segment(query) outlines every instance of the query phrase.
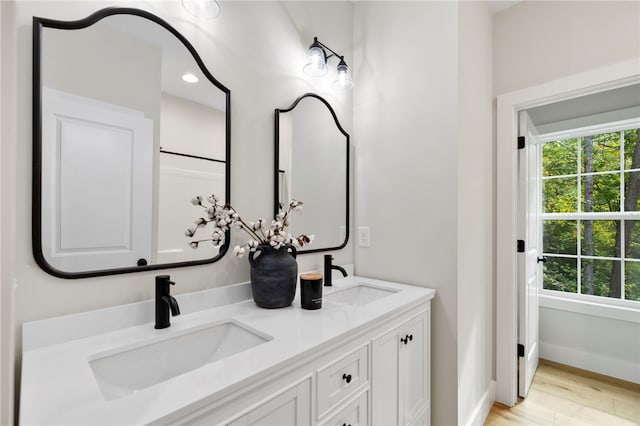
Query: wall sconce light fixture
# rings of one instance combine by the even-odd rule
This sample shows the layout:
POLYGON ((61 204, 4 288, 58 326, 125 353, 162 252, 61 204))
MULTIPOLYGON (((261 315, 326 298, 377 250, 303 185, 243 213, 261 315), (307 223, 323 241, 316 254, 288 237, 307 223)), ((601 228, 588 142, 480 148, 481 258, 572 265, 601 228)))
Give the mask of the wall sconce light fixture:
POLYGON ((333 84, 333 88, 348 89, 353 87, 353 81, 347 65, 343 56, 339 54, 318 40, 316 36, 308 51, 309 62, 304 66, 303 71, 308 75, 315 77, 320 77, 326 75, 328 71, 327 60, 333 56, 339 58, 339 62, 337 66, 337 78, 333 84), (327 55, 326 50, 330 51, 331 55, 327 55))
POLYGON ((212 19, 218 16, 220 12, 220 6, 216 0, 182 0, 183 7, 192 15, 198 18, 208 19, 212 19))

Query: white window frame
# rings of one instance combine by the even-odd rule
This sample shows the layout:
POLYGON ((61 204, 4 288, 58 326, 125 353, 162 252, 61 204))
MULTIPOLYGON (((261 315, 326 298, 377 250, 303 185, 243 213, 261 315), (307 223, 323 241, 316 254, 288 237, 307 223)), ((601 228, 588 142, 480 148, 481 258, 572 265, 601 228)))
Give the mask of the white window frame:
MULTIPOLYGON (((539 305, 544 307, 628 321, 640 324, 640 301, 625 300, 625 286, 621 285, 621 299, 583 294, 579 293, 581 285, 580 258, 592 258, 581 254, 580 239, 580 229, 578 229, 577 244, 577 255, 560 255, 553 253, 543 253, 544 256, 577 259, 577 293, 573 293, 544 289, 542 278, 539 284, 540 296, 539 305)), ((567 213, 542 213, 542 203, 539 207, 539 226, 542 231, 544 220, 572 220, 577 222, 581 220, 640 220, 640 212, 630 212, 624 211, 624 182, 621 175, 630 172, 640 172, 640 169, 624 169, 624 145, 622 142, 620 152, 620 161, 621 169, 610 171, 589 173, 593 175, 613 174, 617 173, 621 176, 620 183, 620 212, 594 212, 584 213, 579 198, 577 212, 567 213)), ((640 128, 640 118, 630 119, 538 135, 537 143, 543 144, 549 142, 557 141, 605 133, 622 132, 633 129, 640 128)), ((581 151, 579 144, 576 173, 563 176, 554 176, 549 178, 578 177, 578 197, 580 197, 581 181, 580 177, 586 175, 580 172, 581 151)), ((625 261, 640 262, 640 259, 633 259, 625 258, 624 247, 622 247, 621 258, 596 257, 603 260, 620 260, 623 278, 625 273, 625 261)), ((539 189, 543 192, 542 159, 542 154, 539 158, 539 189)), ((539 199, 543 200, 541 192, 539 199)), ((624 227, 622 238, 624 242, 624 227)))

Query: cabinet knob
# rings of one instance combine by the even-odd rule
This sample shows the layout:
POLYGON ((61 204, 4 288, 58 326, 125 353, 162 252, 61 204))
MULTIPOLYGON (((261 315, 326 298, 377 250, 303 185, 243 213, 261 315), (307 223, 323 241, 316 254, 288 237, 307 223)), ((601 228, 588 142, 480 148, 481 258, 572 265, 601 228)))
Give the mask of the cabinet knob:
POLYGON ((413 335, 412 334, 408 335, 409 342, 410 341, 414 340, 413 339, 413 335))
POLYGON ((348 385, 351 382, 352 378, 353 377, 349 374, 345 374, 347 373, 343 374, 342 378, 348 385))

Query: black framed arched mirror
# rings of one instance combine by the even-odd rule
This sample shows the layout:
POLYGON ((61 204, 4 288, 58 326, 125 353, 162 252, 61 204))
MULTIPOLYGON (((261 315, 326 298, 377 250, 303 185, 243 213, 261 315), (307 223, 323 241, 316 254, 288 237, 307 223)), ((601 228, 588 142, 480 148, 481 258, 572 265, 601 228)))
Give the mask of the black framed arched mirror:
POLYGON ((296 235, 303 233, 316 235, 310 249, 298 250, 299 254, 342 249, 346 246, 349 236, 349 168, 350 136, 342 127, 334 110, 326 99, 314 93, 307 93, 297 98, 289 108, 275 110, 275 157, 274 180, 274 215, 277 214, 281 203, 285 205, 293 198, 301 200, 305 203, 302 215, 296 216, 291 225, 291 234, 296 235))
POLYGON ((190 42, 164 20, 146 11, 130 8, 107 8, 78 21, 62 21, 33 17, 33 250, 36 261, 47 273, 64 278, 78 278, 186 266, 213 262, 224 256, 228 246, 191 249, 184 233, 200 213, 190 202, 192 196, 213 194, 230 202, 230 91, 211 74, 190 42))

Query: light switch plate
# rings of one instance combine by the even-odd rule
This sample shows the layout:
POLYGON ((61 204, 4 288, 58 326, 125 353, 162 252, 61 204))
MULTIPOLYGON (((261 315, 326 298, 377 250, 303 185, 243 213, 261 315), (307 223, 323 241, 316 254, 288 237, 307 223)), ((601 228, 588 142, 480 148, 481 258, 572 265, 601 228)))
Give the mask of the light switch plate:
POLYGON ((368 227, 359 227, 358 230, 358 246, 361 247, 370 247, 370 228, 368 227))

